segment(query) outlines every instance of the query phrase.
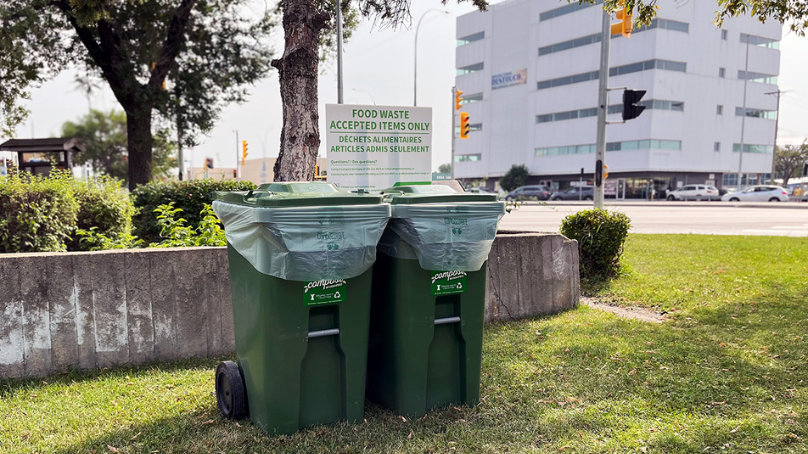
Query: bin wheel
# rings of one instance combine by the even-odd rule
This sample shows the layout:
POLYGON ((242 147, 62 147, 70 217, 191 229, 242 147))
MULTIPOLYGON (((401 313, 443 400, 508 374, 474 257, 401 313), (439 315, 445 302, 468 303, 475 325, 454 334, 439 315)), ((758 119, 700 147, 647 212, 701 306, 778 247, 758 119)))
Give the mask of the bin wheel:
POLYGON ((223 418, 235 420, 243 419, 246 415, 246 396, 244 384, 238 366, 233 361, 224 361, 219 364, 216 370, 215 381, 215 387, 218 407, 223 418))

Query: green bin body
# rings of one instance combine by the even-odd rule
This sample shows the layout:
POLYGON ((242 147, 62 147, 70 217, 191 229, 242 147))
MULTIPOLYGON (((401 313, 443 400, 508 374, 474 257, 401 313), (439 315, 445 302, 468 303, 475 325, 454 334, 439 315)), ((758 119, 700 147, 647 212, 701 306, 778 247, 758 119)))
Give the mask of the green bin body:
MULTIPOLYGON (((271 434, 291 434, 304 427, 341 421, 358 422, 363 421, 372 275, 372 261, 359 247, 347 251, 340 249, 340 238, 352 235, 341 233, 348 230, 373 247, 389 217, 389 205, 380 204, 382 197, 342 193, 320 194, 315 192, 322 184, 315 183, 304 192, 289 182, 285 193, 283 185, 263 186, 253 193, 217 193, 216 209, 228 232, 228 217, 234 226, 228 237, 228 248, 234 328, 238 366, 245 384, 248 413, 253 423, 271 434), (355 276, 342 279, 337 275, 348 266, 342 263, 363 256, 368 269, 355 276), (312 274, 312 279, 302 279, 300 269, 309 267, 326 270, 323 275, 312 274), (294 210, 308 213, 312 225, 295 231, 302 222, 294 210), (369 222, 351 222, 351 210, 359 210, 369 222), (303 250, 292 251, 295 239, 310 242, 303 250), (250 240, 262 244, 265 250, 260 253, 250 249, 250 240), (283 222, 272 223, 279 212, 283 222), (267 274, 269 272, 283 276, 296 278, 288 279, 267 274), (241 252, 233 245, 233 241, 240 242, 241 252), (278 210, 261 211, 262 208, 282 208, 278 210), (254 212, 241 209, 245 206, 253 208, 254 212), (291 249, 279 255, 278 249, 291 249), (240 231, 243 238, 236 238, 240 231)), ((353 275, 360 268, 353 266, 353 275)))
POLYGON ((414 417, 424 415, 428 409, 458 404, 477 405, 479 392, 486 283, 486 261, 499 219, 504 212, 504 203, 498 202, 495 195, 446 193, 444 187, 397 187, 385 191, 392 206, 392 218, 381 240, 374 269, 368 365, 368 399, 399 414, 414 417), (464 228, 471 230, 470 238, 463 239, 464 228))

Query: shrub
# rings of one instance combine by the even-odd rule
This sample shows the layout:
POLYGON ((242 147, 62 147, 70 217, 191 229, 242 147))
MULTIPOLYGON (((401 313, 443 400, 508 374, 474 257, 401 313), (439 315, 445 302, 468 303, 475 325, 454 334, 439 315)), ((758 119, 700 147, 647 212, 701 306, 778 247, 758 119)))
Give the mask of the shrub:
POLYGON ((79 206, 77 216, 77 229, 76 234, 68 244, 68 250, 94 250, 124 247, 128 245, 134 246, 134 240, 131 236, 134 207, 130 197, 121 187, 122 181, 105 176, 100 177, 86 182, 77 180, 74 185, 74 194, 79 206), (86 232, 92 232, 101 241, 97 243, 82 238, 88 238, 86 232), (105 243, 110 247, 104 247, 100 245, 105 243))
POLYGON ((529 174, 528 168, 523 164, 521 165, 513 165, 509 171, 500 179, 500 187, 506 191, 510 191, 526 184, 529 174))
POLYGON ((49 177, 33 176, 26 173, 20 174, 16 173, 0 179, 0 253, 66 251, 66 245, 76 228, 78 204, 74 196, 74 180, 68 171, 53 170, 49 177))
POLYGON ((579 265, 581 277, 585 279, 602 279, 614 277, 618 272, 624 244, 630 225, 630 220, 625 214, 612 212, 600 209, 593 209, 579 212, 568 216, 562 221, 561 232, 564 236, 578 241, 579 249, 579 265))
POLYGON ((161 228, 158 222, 158 215, 155 210, 162 205, 167 205, 173 202, 175 207, 181 209, 188 227, 196 229, 204 217, 202 213, 205 206, 212 203, 211 193, 216 191, 248 190, 256 187, 253 183, 228 180, 217 181, 212 179, 205 180, 154 182, 140 186, 132 193, 136 210, 133 220, 134 226, 134 234, 148 243, 157 243, 161 242, 160 232, 161 228))
POLYGON ((173 202, 166 205, 162 205, 156 209, 158 223, 160 230, 161 242, 151 244, 150 247, 182 247, 205 246, 226 246, 224 230, 220 227, 218 219, 212 209, 211 205, 205 205, 201 213, 202 219, 197 228, 188 227, 184 218, 174 218, 184 210, 175 207, 173 202))

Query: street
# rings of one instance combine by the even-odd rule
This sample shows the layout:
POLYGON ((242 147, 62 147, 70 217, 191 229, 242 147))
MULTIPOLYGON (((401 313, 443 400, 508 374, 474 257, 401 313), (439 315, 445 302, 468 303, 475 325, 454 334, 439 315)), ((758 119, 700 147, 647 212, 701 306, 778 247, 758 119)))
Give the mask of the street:
MULTIPOLYGON (((606 210, 624 212, 631 220, 631 233, 641 233, 658 234, 662 233, 736 235, 759 235, 808 237, 808 204, 791 202, 780 204, 753 204, 712 202, 692 203, 652 202, 606 202, 606 210)), ((523 205, 504 216, 499 230, 523 231, 558 232, 563 218, 575 212, 592 208, 591 204, 549 202, 545 206, 534 202, 527 205, 523 205)))

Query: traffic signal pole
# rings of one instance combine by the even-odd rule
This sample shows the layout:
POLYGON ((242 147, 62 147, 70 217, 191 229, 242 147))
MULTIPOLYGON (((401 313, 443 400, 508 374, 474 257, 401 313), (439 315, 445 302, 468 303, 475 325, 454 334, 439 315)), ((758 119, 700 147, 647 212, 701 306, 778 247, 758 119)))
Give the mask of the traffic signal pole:
POLYGON ((452 121, 451 132, 452 136, 451 145, 451 160, 450 165, 451 179, 454 180, 455 178, 455 171, 454 167, 455 161, 455 146, 456 134, 455 130, 456 128, 456 92, 457 88, 453 86, 452 90, 452 101, 453 107, 451 111, 452 113, 452 121))
POLYGON ((603 209, 604 199, 603 165, 605 159, 606 137, 606 123, 608 104, 609 57, 610 53, 611 23, 611 14, 603 8, 601 51, 600 59, 597 124, 596 145, 595 183, 594 194, 594 208, 603 209))

